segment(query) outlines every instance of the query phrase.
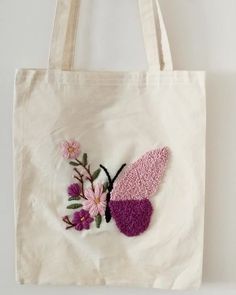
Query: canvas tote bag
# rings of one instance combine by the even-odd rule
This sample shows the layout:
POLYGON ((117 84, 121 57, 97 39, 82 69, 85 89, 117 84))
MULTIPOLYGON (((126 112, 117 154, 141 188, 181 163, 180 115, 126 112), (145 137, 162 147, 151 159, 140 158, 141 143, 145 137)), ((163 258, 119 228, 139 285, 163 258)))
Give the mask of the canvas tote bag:
POLYGON ((16 255, 17 279, 20 283, 137 286, 172 289, 181 289, 200 286, 202 270, 205 155, 205 103, 204 72, 173 71, 168 41, 158 1, 139 0, 139 4, 144 40, 149 66, 148 71, 132 72, 115 72, 103 71, 95 72, 73 71, 72 66, 77 18, 80 0, 59 0, 57 9, 48 69, 19 69, 16 74, 14 116, 15 205, 16 227, 16 255))

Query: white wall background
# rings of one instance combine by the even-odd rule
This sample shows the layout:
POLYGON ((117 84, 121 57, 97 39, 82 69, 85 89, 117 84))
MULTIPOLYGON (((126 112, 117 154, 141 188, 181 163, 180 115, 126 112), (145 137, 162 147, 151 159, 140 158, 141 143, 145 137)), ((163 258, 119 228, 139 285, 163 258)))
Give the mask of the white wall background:
MULTIPOLYGON (((208 112, 207 127, 207 158, 205 244, 203 284, 199 294, 236 294, 236 135, 235 131, 236 121, 236 0, 160 0, 168 31, 173 54, 175 69, 182 70, 207 70, 207 108, 208 112)), ((169 294, 168 291, 134 289, 102 288, 54 287, 20 286, 15 283, 14 270, 14 228, 12 186, 12 147, 11 143, 12 129, 12 107, 14 72, 15 68, 29 67, 46 68, 54 12, 56 0, 0 0, 0 162, 0 290, 6 294, 46 294, 73 294, 77 292, 84 294, 96 293, 97 295, 114 293, 133 294, 169 294)), ((136 0, 84 0, 83 2, 76 68, 97 69, 105 68, 114 69, 145 69, 145 61, 137 9, 136 0)), ((186 294, 194 294, 194 291, 187 291, 186 294)))

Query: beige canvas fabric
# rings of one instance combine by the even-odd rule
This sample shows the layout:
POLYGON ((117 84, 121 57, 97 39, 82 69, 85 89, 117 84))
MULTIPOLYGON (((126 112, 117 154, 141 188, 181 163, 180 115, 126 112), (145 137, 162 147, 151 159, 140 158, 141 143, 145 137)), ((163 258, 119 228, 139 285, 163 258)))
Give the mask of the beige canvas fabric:
MULTIPOLYGON (((58 0, 58 4, 48 69, 21 69, 17 71, 15 86, 14 123, 15 199, 16 239, 16 259, 17 279, 19 283, 136 286, 170 289, 182 289, 199 286, 201 282, 203 247, 204 202, 205 155, 205 93, 203 72, 173 71, 168 41, 158 1, 139 0, 139 5, 149 69, 145 72, 94 72, 72 71, 75 34, 79 4, 79 0, 58 0), (171 155, 161 189, 151 199, 153 210, 150 226, 143 234, 135 237, 128 237, 121 233, 113 220, 109 223, 103 222, 100 229, 93 227, 86 231, 66 230, 62 218, 65 214, 72 214, 70 210, 65 209, 67 204, 66 189, 71 180, 71 168, 61 155, 59 149, 61 141, 72 138, 78 140, 83 150, 87 152, 94 167, 104 162, 113 176, 122 163, 132 163, 145 153, 153 149, 168 146, 171 155), (154 21, 154 15, 157 11, 159 21, 154 21)), ((102 172, 98 179, 102 181, 107 177, 102 172)))

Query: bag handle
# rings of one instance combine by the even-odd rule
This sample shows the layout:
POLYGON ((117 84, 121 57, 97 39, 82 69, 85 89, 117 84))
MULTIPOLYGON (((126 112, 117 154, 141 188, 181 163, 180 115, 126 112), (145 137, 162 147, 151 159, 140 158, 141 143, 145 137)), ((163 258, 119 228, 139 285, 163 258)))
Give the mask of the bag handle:
POLYGON ((147 58, 149 67, 149 71, 162 70, 169 71, 173 71, 173 66, 171 53, 167 33, 162 14, 160 6, 158 0, 139 0, 139 7, 143 32, 144 41, 147 58))
MULTIPOLYGON (((160 7, 158 0, 138 0, 145 47, 149 69, 149 71, 158 71, 163 70, 172 71, 173 69, 172 60, 168 38, 160 7)), ((52 37, 49 60, 49 68, 51 69, 70 70, 73 66, 75 47, 77 25, 80 5, 81 0, 57 0, 57 6, 52 37)))

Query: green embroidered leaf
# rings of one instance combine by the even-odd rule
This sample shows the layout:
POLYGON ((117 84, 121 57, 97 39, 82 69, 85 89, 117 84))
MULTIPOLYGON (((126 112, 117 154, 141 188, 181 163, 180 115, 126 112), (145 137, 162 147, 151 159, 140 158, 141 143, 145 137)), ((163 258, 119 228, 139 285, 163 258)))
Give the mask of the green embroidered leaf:
POLYGON ((70 201, 80 200, 80 197, 71 197, 67 200, 70 201))
POLYGON ((79 163, 78 163, 71 161, 68 163, 73 166, 79 166, 79 163))
POLYGON ((82 207, 82 204, 70 204, 72 205, 68 205, 67 208, 68 209, 77 209, 82 207))
POLYGON ((108 188, 109 184, 110 183, 106 182, 103 184, 103 192, 106 192, 108 188))
POLYGON ((93 172, 92 179, 94 182, 95 178, 96 180, 99 175, 101 171, 100 167, 99 169, 97 169, 94 173, 93 172))
POLYGON ((95 218, 96 226, 97 228, 101 228, 100 227, 102 221, 102 217, 99 213, 95 218))
POLYGON ((84 153, 83 156, 83 161, 82 159, 83 166, 86 166, 88 163, 88 158, 87 153, 84 153))

